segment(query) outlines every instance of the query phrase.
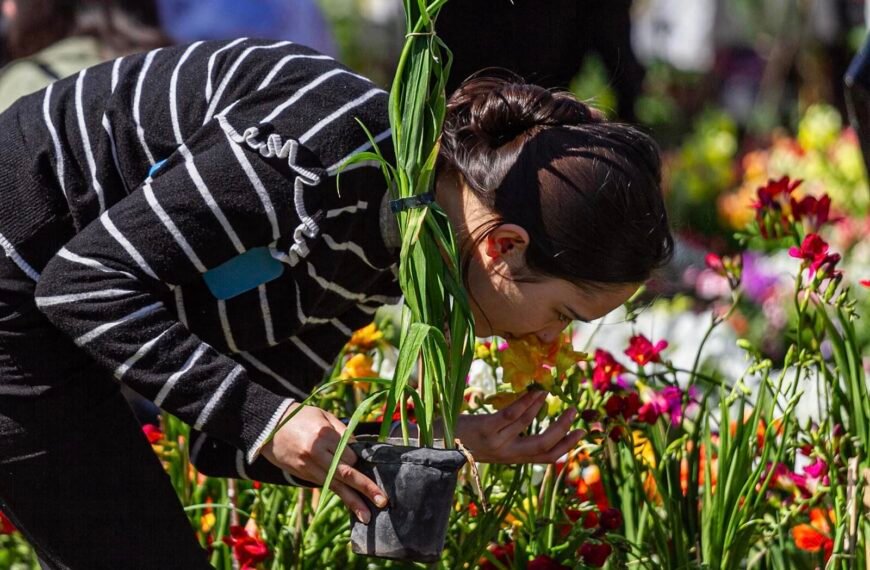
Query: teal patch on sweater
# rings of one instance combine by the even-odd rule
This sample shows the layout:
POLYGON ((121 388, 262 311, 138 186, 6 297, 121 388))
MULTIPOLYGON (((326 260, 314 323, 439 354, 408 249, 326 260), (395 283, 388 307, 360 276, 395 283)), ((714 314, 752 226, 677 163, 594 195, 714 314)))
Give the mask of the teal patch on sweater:
POLYGON ((284 265, 272 256, 267 247, 258 247, 250 250, 204 273, 203 278, 208 288, 215 297, 222 300, 230 299, 279 277, 284 272, 284 265))

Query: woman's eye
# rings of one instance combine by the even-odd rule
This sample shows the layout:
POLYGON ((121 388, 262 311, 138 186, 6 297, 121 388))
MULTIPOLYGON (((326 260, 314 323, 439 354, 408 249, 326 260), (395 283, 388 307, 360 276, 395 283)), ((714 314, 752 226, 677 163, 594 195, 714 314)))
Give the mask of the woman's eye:
POLYGON ((566 315, 562 313, 559 313, 558 316, 559 321, 563 323, 567 323, 571 322, 571 318, 566 315))

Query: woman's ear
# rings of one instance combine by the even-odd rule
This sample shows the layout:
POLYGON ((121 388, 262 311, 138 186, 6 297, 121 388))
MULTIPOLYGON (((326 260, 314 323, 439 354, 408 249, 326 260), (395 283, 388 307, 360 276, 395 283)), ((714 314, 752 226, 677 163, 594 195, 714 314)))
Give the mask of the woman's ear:
POLYGON ((527 231, 519 225, 513 224, 501 224, 487 235, 485 252, 490 261, 503 260, 513 271, 525 265, 525 253, 530 240, 527 231))

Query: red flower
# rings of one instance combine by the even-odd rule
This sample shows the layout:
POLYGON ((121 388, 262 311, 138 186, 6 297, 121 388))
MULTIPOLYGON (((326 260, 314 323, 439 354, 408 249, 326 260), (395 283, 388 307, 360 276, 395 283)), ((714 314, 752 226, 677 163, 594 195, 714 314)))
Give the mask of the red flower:
POLYGON ((612 394, 605 404, 605 410, 608 416, 613 418, 621 414, 624 419, 628 419, 635 415, 641 407, 639 395, 634 391, 624 395, 618 394, 612 394))
POLYGON ((570 570, 570 567, 559 563, 557 561, 546 555, 541 554, 527 564, 526 568, 529 570, 570 570))
POLYGON ((476 504, 472 501, 473 502, 469 502, 468 509, 469 515, 472 517, 477 517, 479 513, 479 510, 476 504))
POLYGON ((819 236, 815 233, 811 233, 806 236, 801 244, 800 248, 795 247, 789 248, 789 255, 794 258, 801 259, 808 264, 810 277, 816 272, 816 271, 825 266, 832 269, 840 259, 840 254, 828 254, 829 245, 819 236))
POLYGON ((601 528, 611 531, 620 528, 623 522, 623 518, 620 511, 616 508, 611 507, 603 511, 600 516, 600 524, 601 528))
POLYGON ((616 362, 612 354, 607 351, 598 348, 595 353, 593 375, 593 386, 600 391, 606 391, 610 385, 612 380, 624 371, 623 366, 616 362))
POLYGON ((7 516, 0 510, 0 535, 8 535, 17 531, 15 527, 7 516))
POLYGON ((705 265, 710 269, 716 273, 722 276, 726 276, 723 262, 720 256, 714 253, 708 253, 705 257, 705 265))
POLYGON ((602 567, 606 562, 612 551, 612 547, 607 543, 599 543, 595 544, 587 542, 579 548, 578 552, 582 561, 587 565, 594 567, 602 567))
POLYGON ((816 230, 823 225, 834 220, 830 218, 830 211, 831 199, 826 193, 819 200, 812 196, 807 196, 798 202, 792 197, 790 201, 793 215, 796 221, 806 218, 810 223, 810 227, 816 230))
POLYGON ((757 188, 757 196, 758 200, 752 204, 752 207, 759 210, 775 205, 777 199, 780 195, 784 196, 790 196, 793 191, 802 183, 802 180, 791 181, 789 177, 785 176, 777 180, 769 179, 767 185, 757 188))
POLYGON ((659 341, 654 345, 643 335, 636 335, 631 337, 629 347, 624 353, 637 364, 642 366, 650 362, 661 362, 660 357, 660 352, 668 346, 668 342, 664 340, 659 341))
POLYGON ((232 547, 234 556, 241 564, 241 570, 249 570, 255 567, 259 563, 268 558, 270 553, 267 545, 262 540, 255 536, 250 535, 245 528, 239 525, 234 525, 230 527, 230 537, 223 537, 223 542, 232 547))
POLYGON ((655 402, 647 402, 638 410, 638 420, 651 425, 655 424, 661 414, 659 407, 655 402))
MULTIPOLYGON (((504 566, 511 567, 514 556, 514 543, 510 542, 504 545, 494 545, 489 547, 489 552, 496 561, 504 566)), ((478 562, 480 570, 496 570, 499 568, 486 557, 482 557, 478 562)))
POLYGON ((151 424, 145 424, 141 427, 143 432, 150 444, 155 444, 159 442, 165 436, 158 426, 151 424))
POLYGON ((861 286, 868 288, 870 288, 870 279, 865 279, 867 280, 860 280, 859 282, 861 286))

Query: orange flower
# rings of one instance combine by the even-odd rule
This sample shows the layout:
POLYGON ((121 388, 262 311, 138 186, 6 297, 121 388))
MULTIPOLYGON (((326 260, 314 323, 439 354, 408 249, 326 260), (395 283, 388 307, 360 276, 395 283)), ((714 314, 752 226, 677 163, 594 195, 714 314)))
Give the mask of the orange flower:
POLYGON ((830 526, 828 522, 828 516, 833 514, 832 510, 827 516, 823 509, 815 508, 810 510, 810 524, 801 524, 796 526, 791 529, 792 536, 797 548, 809 552, 819 552, 823 550, 826 562, 831 555, 834 543, 830 535, 830 526))
POLYGON ((373 361, 371 357, 366 354, 358 353, 351 357, 345 364, 341 373, 340 378, 346 380, 360 378, 374 378, 378 377, 378 373, 373 370, 373 361))
POLYGON ((531 384, 537 384, 549 391, 553 385, 553 372, 555 368, 556 377, 562 378, 568 369, 587 357, 584 353, 574 351, 568 336, 563 334, 560 339, 548 345, 541 342, 537 335, 529 335, 522 338, 511 341, 505 349, 500 353, 505 381, 511 384, 515 392, 521 392, 527 389, 531 384))
POLYGON ((373 322, 368 325, 354 332, 351 338, 348 342, 346 346, 348 352, 366 352, 377 346, 383 342, 383 333, 379 331, 376 324, 373 322))

